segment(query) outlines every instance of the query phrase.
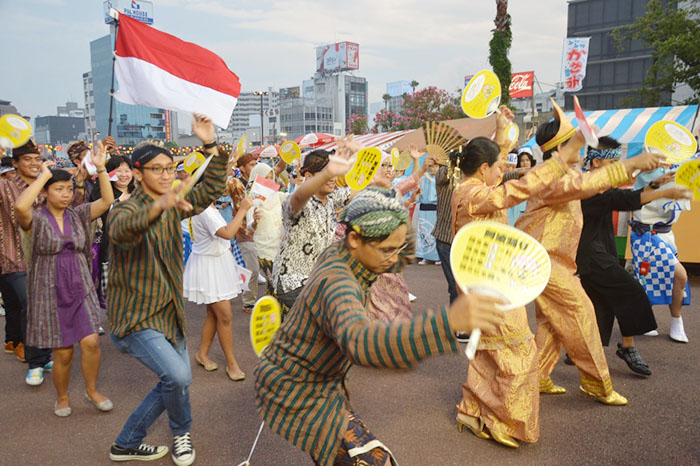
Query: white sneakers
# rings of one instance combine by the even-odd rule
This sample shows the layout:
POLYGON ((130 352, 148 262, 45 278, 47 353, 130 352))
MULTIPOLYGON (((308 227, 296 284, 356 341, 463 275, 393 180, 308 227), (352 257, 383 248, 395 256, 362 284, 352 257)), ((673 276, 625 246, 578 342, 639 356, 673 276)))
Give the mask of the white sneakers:
POLYGON ((25 380, 27 385, 34 386, 38 386, 42 384, 44 380, 43 373, 44 369, 40 367, 37 368, 29 369, 25 380))
POLYGON ((684 330, 683 320, 682 317, 671 317, 670 332, 669 336, 672 340, 683 343, 688 343, 688 338, 684 330))

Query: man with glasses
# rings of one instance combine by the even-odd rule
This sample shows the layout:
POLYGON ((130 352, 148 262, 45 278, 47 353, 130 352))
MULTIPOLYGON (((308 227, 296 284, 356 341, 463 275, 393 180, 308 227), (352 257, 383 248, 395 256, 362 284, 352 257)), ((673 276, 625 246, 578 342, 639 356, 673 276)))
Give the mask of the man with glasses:
MULTIPOLYGON (((400 271, 414 256, 414 235, 410 230, 408 212, 392 190, 370 187, 357 194, 341 214, 340 220, 346 227, 346 240, 331 245, 321 253, 304 287, 271 344, 264 349, 255 370, 257 410, 269 427, 300 449, 310 454, 316 464, 326 466, 336 464, 395 465, 389 449, 374 437, 364 422, 352 409, 346 385, 346 375, 353 364, 382 368, 405 368, 431 355, 457 352, 459 348, 454 336, 455 330, 469 331, 473 328, 492 329, 502 321, 503 314, 495 308, 496 300, 474 294, 460 295, 451 307, 419 314, 411 320, 386 323, 371 319, 367 313, 369 289, 380 273, 400 271)), ((340 175, 347 167, 332 160, 324 170, 329 177, 340 175)))
MULTIPOLYGON (((21 194, 40 174, 43 161, 34 142, 30 140, 22 146, 15 148, 12 152, 12 163, 17 173, 16 177, 0 179, 0 293, 3 297, 5 310, 5 353, 14 354, 22 362, 28 362, 29 368, 25 381, 28 385, 37 386, 43 382, 43 370, 52 370, 51 350, 24 346, 26 334, 27 314, 27 270, 18 226, 14 212, 14 205, 21 194)), ((37 199, 33 207, 38 207, 43 203, 45 196, 43 192, 37 199)))
POLYGON ((175 170, 170 152, 160 146, 149 144, 137 146, 132 155, 134 178, 140 183, 129 199, 116 205, 110 215, 109 244, 109 283, 107 301, 113 341, 119 350, 136 358, 159 377, 159 382, 130 416, 110 450, 110 458, 114 461, 140 460, 149 461, 167 455, 168 447, 143 444, 147 429, 166 410, 173 439, 172 460, 179 466, 192 464, 196 458, 190 432, 192 422, 189 395, 191 368, 186 342, 184 303, 182 293, 183 247, 180 223, 182 219, 200 213, 224 191, 227 158, 218 154, 214 126, 209 118, 195 114, 192 131, 204 144, 204 150, 214 156, 205 173, 202 182, 188 193, 183 193, 184 183, 172 188, 175 170))

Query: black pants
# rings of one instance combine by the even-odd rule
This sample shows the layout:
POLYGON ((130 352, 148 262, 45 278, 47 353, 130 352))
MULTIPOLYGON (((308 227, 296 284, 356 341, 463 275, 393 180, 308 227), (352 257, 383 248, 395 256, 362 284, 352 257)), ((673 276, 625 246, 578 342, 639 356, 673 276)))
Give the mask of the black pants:
MULTIPOLYGON (((6 313, 5 332, 5 342, 11 342, 16 346, 20 343, 25 343, 26 339, 27 313, 27 276, 26 272, 17 272, 13 273, 5 274, 0 275, 0 292, 3 298, 6 313)), ((43 349, 27 346, 25 344, 25 357, 30 369, 45 366, 51 359, 51 349, 43 349)))
POLYGON ((282 288, 280 283, 278 283, 276 291, 276 297, 280 303, 281 307, 282 320, 284 321, 287 315, 293 306, 299 295, 304 288, 303 286, 286 292, 282 292, 282 288))
POLYGON ((450 256, 451 244, 436 240, 436 248, 441 264, 442 269, 448 284, 448 290, 450 301, 450 303, 454 302, 458 295, 454 277, 451 268, 450 256))
POLYGON ((617 318, 622 336, 627 337, 640 335, 657 328, 654 314, 645 291, 638 281, 619 264, 606 264, 606 267, 597 267, 588 273, 580 275, 582 286, 593 303, 603 346, 608 346, 615 318, 617 318))

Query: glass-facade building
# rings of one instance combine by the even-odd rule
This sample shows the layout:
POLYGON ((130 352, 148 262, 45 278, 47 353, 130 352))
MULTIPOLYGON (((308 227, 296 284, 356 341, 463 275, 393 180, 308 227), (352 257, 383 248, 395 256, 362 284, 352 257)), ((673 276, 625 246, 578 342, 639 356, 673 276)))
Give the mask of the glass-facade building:
MULTIPOLYGON (((171 139, 171 133, 165 125, 170 125, 169 113, 162 109, 125 104, 113 99, 113 111, 112 136, 114 136, 118 145, 132 146, 147 139, 171 139)), ((101 133, 101 137, 105 137, 108 133, 109 121, 110 94, 112 75, 112 54, 114 46, 114 37, 111 33, 90 43, 91 63, 91 69, 93 81, 96 131, 101 133)), ((119 88, 115 79, 115 90, 119 88)))
MULTIPOLYGON (((582 90, 576 93, 583 108, 593 110, 628 108, 641 105, 635 98, 652 63, 652 49, 641 40, 627 41, 624 50, 618 50, 611 34, 616 28, 633 23, 638 18, 644 15, 649 0, 570 0, 568 7, 567 37, 590 37, 588 64, 582 90)), ((566 94, 566 108, 573 108, 573 94, 566 94)), ((671 93, 664 93, 661 100, 667 105, 671 102, 671 93)), ((664 4, 671 3, 667 0, 662 0, 664 4)))

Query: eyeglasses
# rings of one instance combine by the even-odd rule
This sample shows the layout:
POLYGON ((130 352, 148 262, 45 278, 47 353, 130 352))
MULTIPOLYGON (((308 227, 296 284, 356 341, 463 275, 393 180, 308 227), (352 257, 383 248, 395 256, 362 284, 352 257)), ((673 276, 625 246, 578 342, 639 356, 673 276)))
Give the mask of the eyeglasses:
POLYGON ((384 260, 389 260, 395 255, 399 254, 407 248, 409 244, 405 243, 401 246, 397 248, 381 248, 376 246, 371 240, 363 239, 363 241, 381 254, 384 260))
POLYGON ((172 174, 176 171, 176 167, 171 165, 163 167, 162 166, 146 167, 141 167, 142 170, 151 170, 153 174, 158 175, 162 175, 164 171, 168 173, 168 174, 172 174))

